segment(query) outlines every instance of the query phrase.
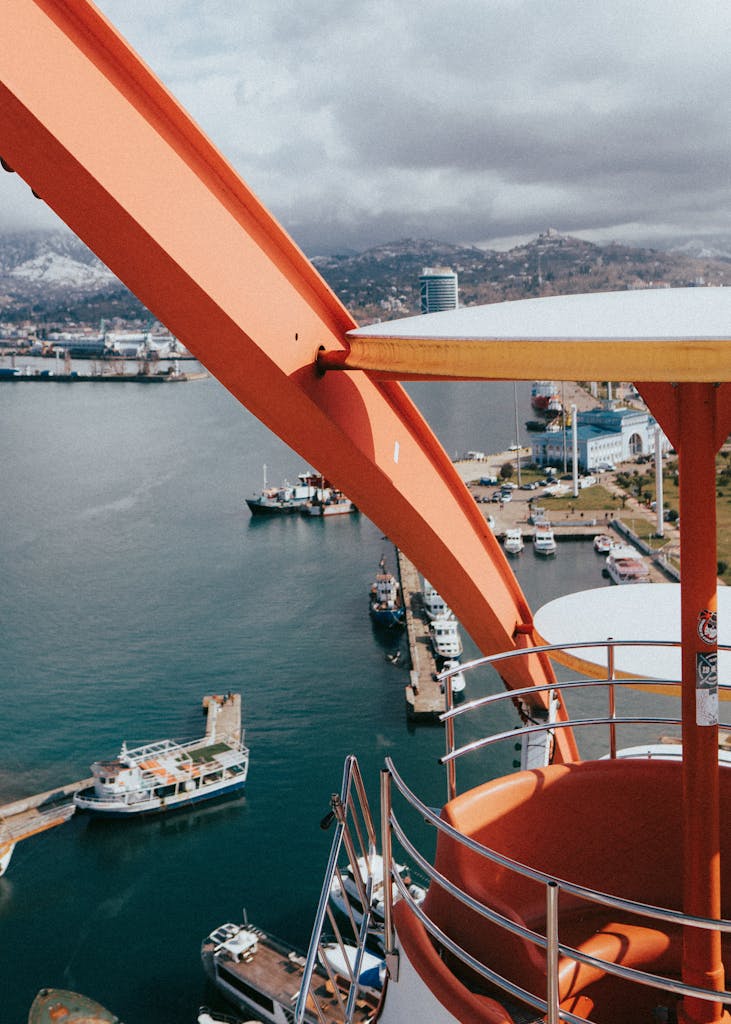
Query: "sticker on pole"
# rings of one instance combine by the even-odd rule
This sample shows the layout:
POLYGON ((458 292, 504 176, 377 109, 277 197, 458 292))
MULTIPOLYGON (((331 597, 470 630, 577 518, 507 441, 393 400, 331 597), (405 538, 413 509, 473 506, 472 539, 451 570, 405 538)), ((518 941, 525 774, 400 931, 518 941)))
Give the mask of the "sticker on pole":
POLYGON ((697 629, 699 638, 706 644, 711 645, 717 643, 717 613, 708 609, 704 609, 699 613, 697 629))
POLYGON ((715 652, 706 654, 698 652, 696 656, 696 725, 701 726, 714 726, 718 724, 719 718, 718 692, 717 656, 715 652))

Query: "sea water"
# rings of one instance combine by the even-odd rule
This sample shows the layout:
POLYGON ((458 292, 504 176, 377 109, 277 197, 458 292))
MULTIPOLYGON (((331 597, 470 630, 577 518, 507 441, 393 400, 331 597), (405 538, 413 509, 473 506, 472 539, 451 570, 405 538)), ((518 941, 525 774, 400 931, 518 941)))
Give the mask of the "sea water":
MULTIPOLYGON (((200 940, 216 926, 242 916, 300 946, 306 946, 331 837, 318 826, 340 784, 345 755, 357 753, 373 800, 377 799, 378 772, 387 755, 429 804, 444 800, 442 727, 409 725, 405 712, 406 669, 384 657, 399 641, 374 632, 367 611, 367 592, 382 553, 394 559, 388 539, 362 514, 320 521, 295 516, 252 520, 244 501, 262 486, 263 465, 273 484, 309 468, 233 399, 215 380, 170 385, 10 383, 0 389, 0 426, 3 448, 0 496, 0 617, 3 649, 0 664, 0 798, 2 802, 88 776, 91 760, 117 753, 121 744, 200 736, 205 726, 200 699, 209 693, 241 692, 251 764, 244 796, 161 818, 102 823, 77 814, 70 823, 19 844, 0 889, 0 1024, 23 1024, 34 995, 43 986, 65 987, 95 997, 128 1024, 192 1024, 199 1004, 214 1001, 199 963, 200 940)), ((409 389, 451 456, 469 449, 502 451, 516 440, 513 384, 413 384, 409 389)), ((562 593, 603 584, 591 545, 564 544, 554 560, 538 560, 529 550, 514 564, 532 607, 562 593)), ((487 777, 504 769, 513 751, 483 756, 478 772, 487 777)), ((528 384, 518 385, 520 421, 530 416, 528 384)), ((466 637, 466 657, 478 653, 466 637)))

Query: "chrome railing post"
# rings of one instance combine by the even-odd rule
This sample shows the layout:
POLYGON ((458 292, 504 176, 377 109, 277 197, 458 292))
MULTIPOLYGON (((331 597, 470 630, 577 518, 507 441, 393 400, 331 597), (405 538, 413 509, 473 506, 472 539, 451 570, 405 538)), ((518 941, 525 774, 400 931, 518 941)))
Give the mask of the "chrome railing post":
MULTIPOLYGON (((452 758, 447 761, 447 787, 448 789, 447 798, 448 802, 456 797, 456 763, 452 758)), ((454 726, 454 718, 450 716, 445 719, 445 737, 447 756, 453 752, 455 735, 454 726)), ((445 707, 447 713, 451 711, 453 707, 453 702, 452 681, 450 676, 445 682, 445 707)))
POLYGON ((392 855, 391 813, 392 806, 391 787, 391 775, 388 769, 384 767, 381 771, 380 795, 381 799, 381 844, 383 863, 384 931, 384 950, 388 977, 398 981, 398 960, 394 948, 393 903, 393 885, 391 873, 392 855))
POLYGON ((609 684, 608 692, 609 704, 608 712, 611 720, 610 725, 610 759, 616 759, 617 746, 616 745, 616 728, 614 721, 616 713, 615 688, 613 684, 615 677, 615 652, 613 644, 613 636, 607 639, 607 677, 609 684))
POLYGON ((559 888, 557 883, 552 880, 547 883, 546 892, 546 937, 547 1007, 546 1024, 559 1024, 559 1004, 558 961, 559 953, 558 930, 558 902, 559 888))

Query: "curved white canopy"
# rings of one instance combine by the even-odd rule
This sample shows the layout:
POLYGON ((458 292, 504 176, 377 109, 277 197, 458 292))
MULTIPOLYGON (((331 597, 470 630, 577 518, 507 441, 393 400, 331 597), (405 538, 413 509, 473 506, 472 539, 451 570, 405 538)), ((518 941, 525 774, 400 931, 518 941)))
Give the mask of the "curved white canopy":
MULTIPOLYGON (((538 632, 548 644, 600 641, 611 637, 615 640, 680 642, 680 585, 671 583, 652 583, 602 587, 570 594, 547 603, 536 614, 534 620, 538 632)), ((615 647, 615 668, 618 673, 652 679, 681 679, 680 648, 662 647, 615 647)), ((731 644, 731 588, 719 587, 718 592, 718 645, 731 644)), ((606 646, 572 651, 575 657, 592 665, 607 666, 606 646)), ((719 683, 731 683, 731 652, 719 651, 719 683)))
POLYGON ((583 340, 595 342, 605 340, 716 340, 731 341, 731 288, 668 288, 554 296, 467 307, 368 325, 348 332, 348 338, 427 338, 437 340, 583 340))

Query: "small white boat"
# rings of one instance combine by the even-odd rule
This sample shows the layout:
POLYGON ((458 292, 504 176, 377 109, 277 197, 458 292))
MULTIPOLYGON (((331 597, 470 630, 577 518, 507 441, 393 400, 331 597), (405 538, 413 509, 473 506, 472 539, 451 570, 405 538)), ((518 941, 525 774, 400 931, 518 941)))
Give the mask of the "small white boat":
POLYGON ((504 549, 506 553, 513 554, 518 554, 523 551, 524 545, 521 529, 517 528, 510 528, 505 530, 504 541, 504 549))
POLYGON ((426 615, 430 621, 438 618, 445 619, 450 619, 454 617, 453 613, 444 600, 425 577, 423 589, 423 604, 426 615))
MULTIPOLYGON (((322 964, 340 978, 347 979, 354 973, 358 952, 357 947, 348 944, 333 942, 324 944, 320 952, 320 959, 322 964)), ((361 989, 365 988, 377 993, 381 991, 385 977, 385 962, 384 958, 368 950, 364 950, 358 975, 358 984, 361 989)))
MULTIPOLYGON (((332 903, 347 917, 351 912, 358 926, 363 918, 363 908, 355 875, 350 863, 346 868, 332 878, 330 893, 332 903)), ((372 918, 379 936, 383 926, 384 918, 383 858, 376 854, 371 859, 372 894, 371 903, 372 918)), ((400 876, 414 900, 419 904, 424 901, 426 893, 422 887, 413 882, 405 865, 399 864, 397 868, 400 876)), ((357 861, 358 871, 364 884, 369 877, 368 866, 363 857, 359 857, 357 861)), ((392 882, 392 893, 395 899, 398 895, 396 882, 392 882)))
POLYGON ((166 811, 227 795, 243 788, 248 774, 249 751, 242 743, 208 738, 181 744, 168 739, 129 749, 123 744, 119 755, 112 759, 96 762, 92 765, 93 785, 74 794, 73 802, 76 808, 107 817, 124 817, 166 811))
POLYGON ((430 624, 430 637, 433 649, 438 658, 445 660, 458 660, 461 656, 463 649, 461 638, 457 622, 454 618, 445 618, 437 617, 430 624))
MULTIPOLYGON (((460 666, 460 662, 453 660, 446 660, 442 667, 442 673, 453 671, 454 673, 450 678, 452 694, 456 695, 464 692, 466 685, 465 677, 462 671, 456 671, 460 666)), ((446 685, 446 681, 442 681, 442 692, 446 685)))
POLYGON ((594 538, 593 544, 595 552, 607 554, 614 545, 614 541, 609 535, 603 534, 597 534, 594 538))
POLYGON ((552 529, 548 526, 538 525, 535 532, 534 539, 534 550, 536 554, 544 556, 550 556, 556 554, 557 546, 552 529))
POLYGON ((628 545, 615 545, 609 552, 605 561, 604 573, 615 583, 619 585, 633 584, 650 582, 650 574, 649 567, 636 549, 628 545))

